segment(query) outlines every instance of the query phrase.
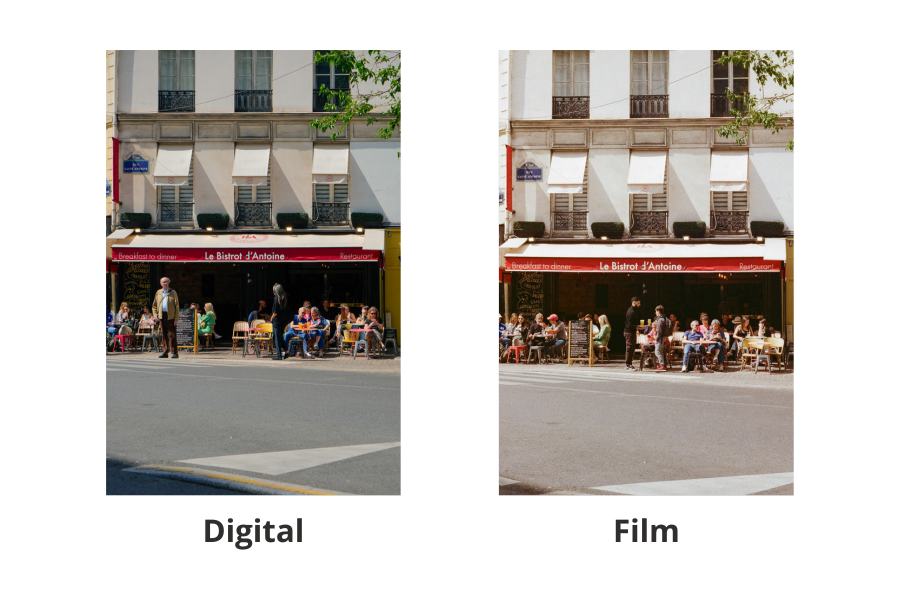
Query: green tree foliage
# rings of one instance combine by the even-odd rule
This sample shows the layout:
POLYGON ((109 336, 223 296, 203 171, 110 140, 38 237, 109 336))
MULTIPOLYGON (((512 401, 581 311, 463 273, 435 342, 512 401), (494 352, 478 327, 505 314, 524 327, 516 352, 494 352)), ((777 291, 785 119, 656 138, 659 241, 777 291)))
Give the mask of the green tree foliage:
POLYGON ((373 50, 357 53, 347 50, 334 50, 322 53, 317 51, 315 57, 316 63, 325 62, 333 64, 336 72, 349 74, 350 90, 332 91, 321 85, 317 93, 327 98, 324 108, 329 114, 313 121, 310 125, 321 131, 331 131, 331 140, 336 139, 353 119, 364 119, 368 126, 376 122, 385 123, 377 132, 382 139, 390 139, 395 131, 399 134, 401 129, 400 71, 401 63, 400 52, 373 50), (360 90, 360 83, 367 83, 365 94, 360 90))
MULTIPOLYGON (((720 136, 727 138, 733 138, 741 145, 746 144, 751 126, 760 125, 776 133, 793 124, 793 95, 794 79, 793 66, 794 62, 793 51, 785 50, 776 50, 773 55, 760 51, 737 51, 720 57, 717 62, 723 65, 734 63, 752 69, 763 93, 757 96, 749 94, 735 95, 730 89, 726 89, 726 95, 732 107, 730 114, 734 117, 733 121, 717 130, 720 136), (776 94, 765 94, 765 83, 771 80, 779 87, 776 94), (773 106, 779 102, 789 103, 790 109, 779 112, 772 112, 773 106)), ((786 146, 786 150, 794 151, 794 142, 793 137, 786 146)))

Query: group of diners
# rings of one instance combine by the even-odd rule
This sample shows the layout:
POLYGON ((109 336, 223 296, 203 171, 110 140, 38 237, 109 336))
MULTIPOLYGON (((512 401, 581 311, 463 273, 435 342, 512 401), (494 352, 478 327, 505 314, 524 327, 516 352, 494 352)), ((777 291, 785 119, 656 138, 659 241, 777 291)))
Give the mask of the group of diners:
MULTIPOLYGON (((539 346, 546 350, 548 359, 552 361, 564 357, 564 349, 568 339, 567 327, 557 314, 550 314, 545 323, 543 313, 537 313, 533 322, 529 322, 524 314, 512 313, 510 322, 504 324, 502 313, 499 320, 500 345, 504 351, 512 347, 526 346, 526 352, 530 354, 531 346, 539 346)), ((591 321, 592 327, 592 346, 595 352, 607 347, 611 331, 610 323, 606 315, 580 312, 575 319, 591 321)))
MULTIPOLYGON (((133 310, 127 302, 122 302, 117 313, 107 312, 107 319, 106 323, 108 336, 108 346, 112 337, 116 335, 130 336, 143 331, 158 329, 162 321, 161 317, 155 315, 151 306, 144 304, 139 313, 133 310)), ((186 308, 197 310, 199 315, 198 326, 198 334, 203 335, 210 335, 217 339, 223 337, 215 332, 216 318, 214 307, 211 303, 205 303, 201 309, 199 303, 190 303, 186 308)), ((173 341, 172 357, 177 357, 177 346, 173 341)))

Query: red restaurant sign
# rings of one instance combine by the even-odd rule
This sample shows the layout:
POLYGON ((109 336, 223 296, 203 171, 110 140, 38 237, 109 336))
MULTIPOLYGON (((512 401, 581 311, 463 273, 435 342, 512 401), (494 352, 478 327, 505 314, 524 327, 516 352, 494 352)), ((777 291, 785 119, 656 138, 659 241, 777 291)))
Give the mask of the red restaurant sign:
POLYGON ((338 261, 379 261, 381 251, 373 250, 363 250, 359 248, 318 248, 252 249, 236 248, 218 249, 188 248, 153 248, 147 249, 114 246, 111 250, 113 261, 184 262, 295 262, 338 261))
POLYGON ((781 261, 764 260, 760 258, 654 258, 621 258, 617 259, 597 258, 519 258, 506 256, 506 271, 596 272, 617 273, 662 273, 695 272, 781 272, 781 261))

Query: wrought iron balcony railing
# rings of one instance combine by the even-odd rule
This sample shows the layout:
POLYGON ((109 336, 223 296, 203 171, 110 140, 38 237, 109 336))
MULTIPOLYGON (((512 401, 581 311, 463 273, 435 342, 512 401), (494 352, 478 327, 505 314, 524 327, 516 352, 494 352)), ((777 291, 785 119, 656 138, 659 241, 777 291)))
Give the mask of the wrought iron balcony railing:
POLYGON ((587 231, 588 211, 553 211, 553 231, 587 231))
POLYGON ((727 211, 711 210, 710 232, 715 233, 749 233, 749 211, 727 211))
POLYGON ((553 97, 552 114, 552 118, 557 119, 589 119, 589 96, 567 96, 565 97, 553 97))
MULTIPOLYGON (((326 112, 325 105, 327 103, 337 104, 337 96, 333 94, 320 95, 318 89, 313 89, 313 112, 326 112)), ((341 91, 349 93, 350 89, 337 89, 332 91, 338 92, 341 91)))
POLYGON ((668 211, 632 211, 632 223, 630 229, 632 235, 636 234, 649 235, 668 235, 668 211))
POLYGON ((160 202, 160 221, 165 222, 193 222, 193 202, 160 202))
POLYGON ((235 220, 235 225, 240 226, 271 226, 271 216, 272 202, 238 202, 235 220))
POLYGON ((159 90, 158 95, 158 109, 160 113, 167 112, 195 112, 195 92, 192 90, 159 90))
POLYGON ((336 225, 349 224, 349 202, 331 202, 327 203, 321 202, 315 202, 313 220, 316 224, 323 225, 336 225))
POLYGON ((668 94, 664 95, 632 95, 630 98, 630 118, 668 118, 668 94))
POLYGON ((712 117, 726 117, 731 115, 731 109, 735 108, 741 112, 745 112, 744 107, 743 99, 739 98, 733 103, 728 101, 727 95, 723 94, 711 94, 710 115, 712 117))
POLYGON ((235 90, 235 112, 272 112, 272 90, 235 90))

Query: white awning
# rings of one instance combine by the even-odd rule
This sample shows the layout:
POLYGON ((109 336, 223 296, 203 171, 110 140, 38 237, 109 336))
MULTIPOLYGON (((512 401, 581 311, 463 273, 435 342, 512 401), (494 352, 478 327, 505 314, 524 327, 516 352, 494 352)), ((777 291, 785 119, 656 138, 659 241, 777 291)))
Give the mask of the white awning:
POLYGON ((244 145, 235 147, 235 155, 233 167, 233 186, 248 186, 265 185, 267 180, 270 152, 270 147, 266 145, 244 145))
POLYGON ((110 240, 119 240, 124 239, 134 234, 134 229, 116 229, 105 239, 110 240))
POLYGON ((664 192, 664 187, 666 171, 667 151, 631 151, 629 170, 627 182, 629 194, 655 194, 664 192))
POLYGON ((349 145, 315 145, 314 150, 312 173, 314 183, 343 184, 348 183, 349 145))
POLYGON ((713 150, 711 154, 710 177, 710 191, 747 191, 748 171, 748 151, 721 151, 713 150))
POLYGON ((550 169, 547 179, 548 193, 573 194, 582 194, 582 190, 588 152, 584 152, 554 152, 551 157, 550 169))
POLYGON ((158 151, 154 173, 154 186, 179 186, 186 185, 189 178, 193 147, 189 145, 160 145, 158 151))
POLYGON ((385 229, 366 229, 364 232, 364 239, 362 247, 363 250, 377 250, 383 252, 385 245, 385 229))

